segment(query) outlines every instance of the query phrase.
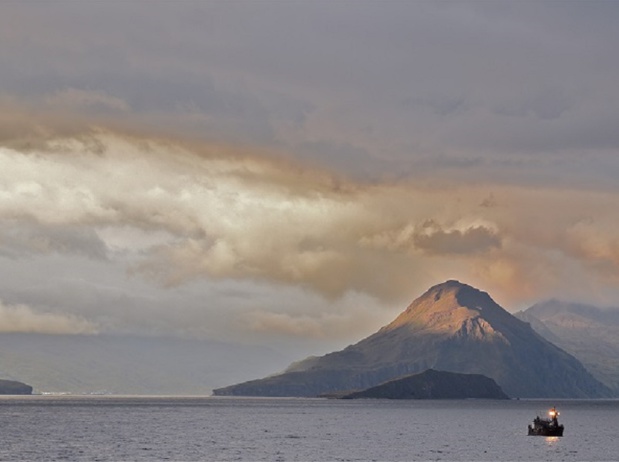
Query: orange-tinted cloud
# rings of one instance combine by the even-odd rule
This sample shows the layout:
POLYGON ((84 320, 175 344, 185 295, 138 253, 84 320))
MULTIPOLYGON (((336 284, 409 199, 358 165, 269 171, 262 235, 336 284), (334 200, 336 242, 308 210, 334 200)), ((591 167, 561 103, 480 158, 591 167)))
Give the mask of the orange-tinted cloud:
POLYGON ((26 305, 21 304, 17 305, 5 304, 0 299, 0 332, 40 333, 49 334, 93 334, 97 332, 97 328, 94 324, 74 315, 58 313, 39 312, 26 305))
MULTIPOLYGON (((99 255, 113 258, 112 250, 135 251, 132 270, 170 287, 201 278, 247 280, 302 287, 334 299, 350 292, 366 293, 386 301, 404 300, 422 291, 426 285, 448 278, 461 279, 504 294, 506 302, 515 303, 565 290, 576 295, 576 279, 613 288, 619 271, 619 257, 614 216, 615 192, 523 188, 490 183, 473 185, 444 182, 439 186, 405 181, 365 184, 254 152, 221 145, 190 145, 167 140, 120 135, 107 131, 90 131, 86 137, 49 137, 44 144, 24 151, 12 146, 0 148, 0 182, 0 217, 22 227, 27 223, 41 251, 71 252, 72 235, 79 238, 72 247, 86 253, 88 246, 105 245, 108 251, 96 249, 99 255), (493 198, 493 207, 481 206, 489 195, 493 198)), ((38 251, 31 241, 29 251, 38 251)))

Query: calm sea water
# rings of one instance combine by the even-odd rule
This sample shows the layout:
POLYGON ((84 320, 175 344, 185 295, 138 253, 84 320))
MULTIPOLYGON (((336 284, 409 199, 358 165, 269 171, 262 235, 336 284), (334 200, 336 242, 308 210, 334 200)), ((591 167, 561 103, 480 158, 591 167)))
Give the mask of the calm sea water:
POLYGON ((288 399, 154 397, 71 397, 32 396, 0 398, 0 460, 136 461, 149 460, 196 461, 325 461, 410 460, 541 460, 546 461, 619 460, 619 401, 419 401, 288 399), (564 438, 530 437, 526 435, 527 424, 538 413, 551 406, 556 404, 566 429, 564 438))

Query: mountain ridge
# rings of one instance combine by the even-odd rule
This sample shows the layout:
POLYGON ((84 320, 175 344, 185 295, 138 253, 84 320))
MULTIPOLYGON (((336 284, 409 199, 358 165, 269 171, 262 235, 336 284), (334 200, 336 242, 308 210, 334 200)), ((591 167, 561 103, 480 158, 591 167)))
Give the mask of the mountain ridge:
POLYGON ((514 314, 528 323, 541 335, 550 341, 556 344, 580 360, 593 376, 619 394, 619 311, 611 309, 606 309, 586 304, 569 302, 556 299, 550 299, 536 304, 523 311, 514 314))

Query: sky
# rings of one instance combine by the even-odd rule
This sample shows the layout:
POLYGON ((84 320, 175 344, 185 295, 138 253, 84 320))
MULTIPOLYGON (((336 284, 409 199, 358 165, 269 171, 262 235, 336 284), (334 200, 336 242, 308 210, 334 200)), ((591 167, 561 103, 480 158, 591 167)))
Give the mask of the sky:
POLYGON ((551 297, 619 308, 619 64, 619 2, 609 1, 197 1, 2 1, 0 9, 0 332, 40 332, 52 334, 110 333, 190 337, 303 348, 320 353, 356 341, 387 323, 432 285, 454 278, 485 291, 512 313, 551 297))

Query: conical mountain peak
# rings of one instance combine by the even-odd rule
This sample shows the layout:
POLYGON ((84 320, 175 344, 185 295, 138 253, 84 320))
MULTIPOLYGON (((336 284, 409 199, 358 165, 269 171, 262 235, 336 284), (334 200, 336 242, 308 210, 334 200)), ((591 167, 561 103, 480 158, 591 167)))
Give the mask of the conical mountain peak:
POLYGON ((450 280, 443 283, 433 286, 413 302, 391 323, 383 328, 383 331, 395 330, 404 328, 408 330, 415 331, 454 333, 480 325, 488 332, 501 326, 506 319, 512 317, 502 308, 486 293, 466 284, 454 280, 450 280))

